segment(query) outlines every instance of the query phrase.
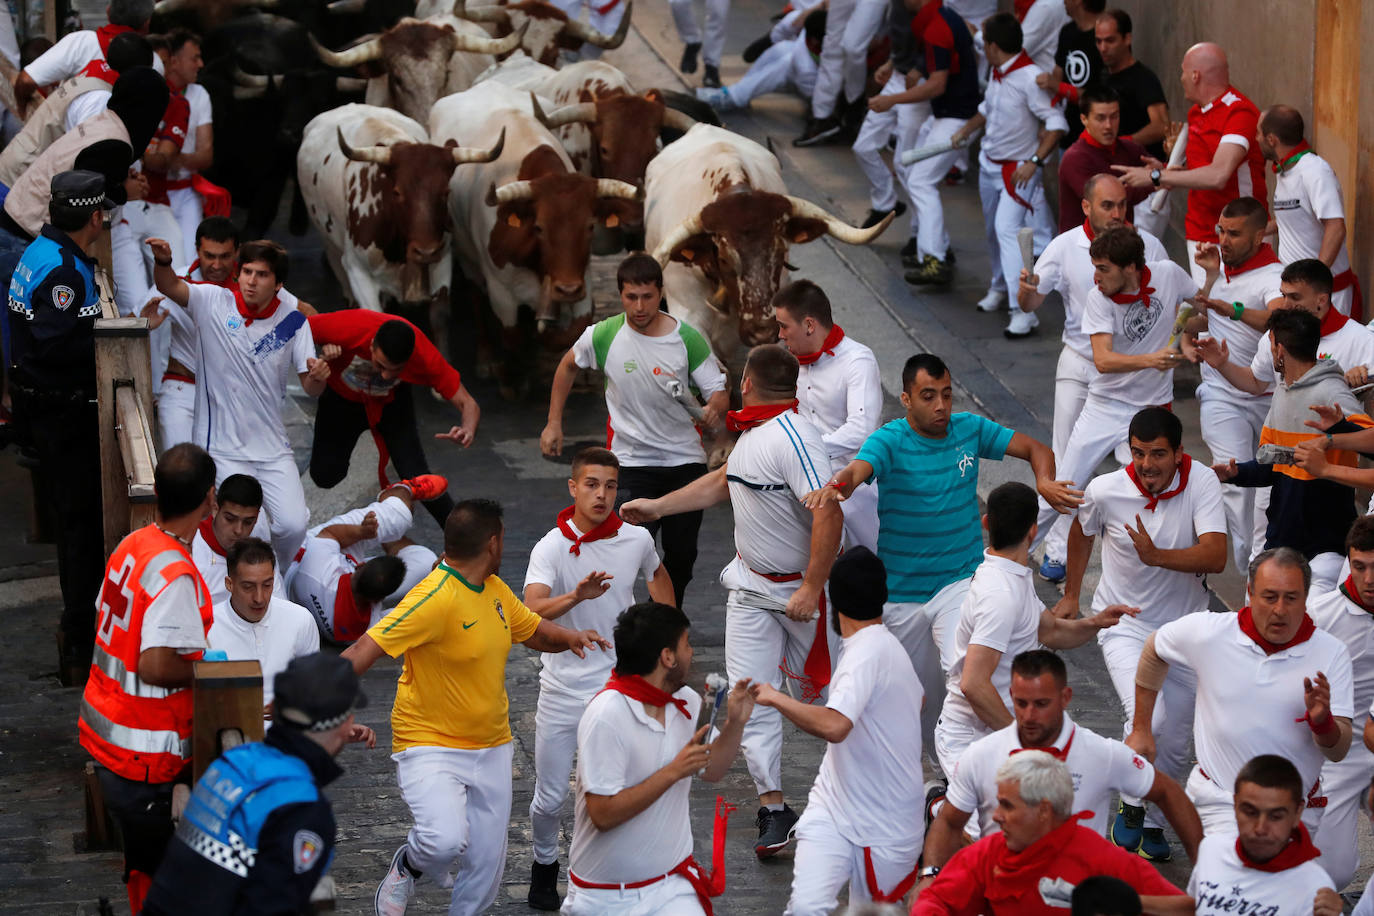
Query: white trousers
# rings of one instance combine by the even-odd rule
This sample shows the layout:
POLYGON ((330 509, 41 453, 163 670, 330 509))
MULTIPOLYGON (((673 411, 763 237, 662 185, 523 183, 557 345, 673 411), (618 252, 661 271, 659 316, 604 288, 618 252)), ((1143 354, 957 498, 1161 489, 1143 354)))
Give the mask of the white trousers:
POLYGON ((844 518, 844 529, 847 546, 863 546, 876 553, 879 529, 878 506, 878 486, 871 483, 856 488, 849 498, 840 503, 844 518))
MULTIPOLYGON (((958 151, 950 151, 912 164, 907 171, 905 181, 913 212, 912 221, 917 230, 918 257, 923 258, 932 254, 943 260, 950 246, 950 241, 945 225, 941 196, 944 178, 958 158, 958 151)), ((912 145, 917 148, 948 142, 951 136, 966 123, 966 119, 954 118, 939 118, 931 116, 921 124, 912 145)))
POLYGON ((194 426, 195 384, 176 380, 164 380, 156 400, 159 438, 163 451, 179 443, 191 441, 194 426))
POLYGON ((705 35, 697 21, 693 8, 693 0, 669 0, 669 4, 679 36, 685 44, 702 44, 701 56, 704 63, 719 67, 726 35, 727 21, 731 0, 705 0, 705 35))
POLYGON ((969 745, 993 732, 981 722, 976 726, 963 721, 952 721, 950 717, 941 715, 935 727, 935 753, 942 769, 946 774, 952 774, 960 758, 969 745))
POLYGON ((993 266, 990 290, 1016 290, 1023 265, 1017 236, 1020 229, 1027 226, 1036 229, 1038 235, 1044 232, 1043 217, 1037 219, 1037 214, 1048 212, 1039 169, 1035 170, 1025 185, 1016 187, 1016 195, 1031 205, 1030 209, 1013 199, 1002 178, 1002 167, 980 153, 979 185, 988 251, 993 266))
POLYGON ((203 203, 201 196, 190 188, 181 188, 168 190, 168 196, 173 213, 182 230, 183 246, 183 254, 189 261, 194 259, 196 250, 195 237, 197 229, 204 218, 203 203))
MULTIPOLYGON (((116 250, 112 237, 112 256, 116 287, 128 291, 122 296, 117 292, 117 304, 123 314, 128 300, 129 314, 136 314, 150 298, 158 294, 153 285, 153 258, 151 250, 146 244, 149 239, 158 238, 168 241, 172 254, 173 268, 179 276, 184 275, 189 265, 183 247, 183 232, 170 206, 133 200, 123 207, 123 217, 128 222, 129 238, 116 250)), ((166 321, 150 333, 150 354, 154 394, 158 393, 170 350, 171 322, 166 321)))
POLYGON ((1201 287, 1206 284, 1206 273, 1197 263, 1195 258, 1199 248, 1202 244, 1215 244, 1216 239, 1212 239, 1206 243, 1194 240, 1187 240, 1185 248, 1188 263, 1184 267, 1189 270, 1195 282, 1201 287))
POLYGON ((1333 590, 1337 587, 1339 575, 1347 558, 1342 554, 1333 552, 1321 553, 1309 559, 1309 564, 1311 571, 1311 586, 1308 593, 1314 595, 1333 590))
POLYGON ((1353 878, 1359 864, 1359 851, 1357 837, 1361 821, 1361 801, 1370 786, 1370 774, 1374 767, 1374 756, 1363 744, 1358 726, 1356 735, 1345 758, 1339 762, 1324 761, 1321 772, 1321 783, 1328 802, 1322 814, 1318 834, 1312 839, 1323 852, 1319 863, 1324 867, 1338 889, 1344 888, 1353 878))
MULTIPOLYGON (((1155 768, 1177 781, 1182 781, 1189 764, 1196 698, 1196 676, 1190 669, 1174 664, 1169 669, 1164 685, 1157 698, 1152 718, 1151 729, 1156 745, 1155 768)), ((1121 703, 1125 720, 1122 737, 1129 734, 1134 715, 1136 673, 1147 635, 1142 628, 1123 629, 1116 627, 1099 633, 1098 639, 1108 671, 1121 703)), ((1164 823, 1152 808, 1146 813, 1146 826, 1162 827, 1164 823)), ((1143 804, 1143 800, 1122 795, 1123 803, 1139 806, 1143 804)))
POLYGON ((926 602, 890 602, 884 605, 883 621, 889 631, 896 635, 908 653, 924 693, 924 706, 921 714, 923 748, 935 749, 935 730, 945 695, 945 676, 957 656, 956 633, 962 604, 971 584, 971 577, 950 582, 926 602))
POLYGON ((704 916, 704 911, 695 890, 687 879, 679 875, 672 875, 659 882, 638 889, 589 889, 579 887, 569 881, 568 890, 560 911, 565 916, 704 916))
MULTIPOLYGON (((809 803, 799 819, 796 830, 797 841, 791 894, 784 916, 829 916, 839 905, 839 893, 848 883, 850 908, 872 899, 866 877, 864 849, 841 836, 831 814, 814 800, 809 803)), ((916 867, 921 848, 920 825, 913 825, 913 836, 908 842, 897 845, 868 847, 879 893, 890 894, 916 867)))
POLYGON ((815 87, 812 96, 812 115, 818 119, 832 116, 841 92, 846 101, 854 101, 862 96, 866 87, 868 47, 886 17, 889 5, 885 0, 829 0, 826 27, 815 87))
MULTIPOLYGON (((1056 471, 1058 479, 1072 481, 1080 491, 1092 479, 1099 464, 1126 442, 1130 421, 1140 408, 1111 398, 1098 397, 1089 392, 1074 423, 1062 456, 1056 455, 1056 471)), ((1041 498, 1036 544, 1044 542, 1046 556, 1061 561, 1066 559, 1067 534, 1077 512, 1063 515, 1041 498)))
MULTIPOLYGON (((868 111, 852 146, 855 157, 869 184, 871 207, 877 210, 892 210, 898 203, 897 187, 892 170, 880 154, 892 137, 896 139, 894 161, 897 181, 906 186, 911 167, 900 163, 901 154, 914 146, 919 129, 931 115, 930 102, 896 104, 885 112, 868 111)), ((883 96, 895 95, 906 90, 906 75, 894 70, 879 94, 883 96)), ((916 236, 917 222, 914 209, 911 218, 911 235, 916 236)))
POLYGON ((1156 213, 1150 209, 1149 202, 1150 198, 1133 207, 1133 221, 1137 229, 1149 233, 1157 238, 1163 238, 1168 229, 1168 225, 1171 214, 1170 208, 1166 206, 1161 212, 1156 213))
POLYGON ((535 784, 529 810, 531 820, 534 862, 542 864, 556 863, 558 856, 558 833, 564 804, 570 792, 569 776, 572 772, 577 743, 577 733, 582 714, 594 694, 576 694, 552 688, 541 681, 537 703, 535 723, 535 784))
POLYGON ((1073 426, 1087 398, 1089 384, 1099 374, 1093 362, 1066 345, 1061 349, 1056 368, 1052 444, 1057 468, 1062 466, 1062 462, 1073 426))
POLYGON ((406 860, 434 880, 457 866, 448 916, 475 916, 486 911, 496 899, 504 870, 512 794, 513 741, 494 747, 472 750, 430 746, 412 747, 393 754, 400 792, 411 813, 414 824, 407 836, 406 860))
POLYGON ((804 36, 773 44, 760 55, 740 80, 729 87, 729 95, 732 103, 740 107, 747 107, 752 100, 760 95, 791 90, 806 98, 810 97, 815 83, 817 66, 805 44, 804 36))
MULTIPOLYGON (((1210 452, 1212 464, 1223 463, 1233 458, 1239 462, 1254 460, 1260 434, 1269 405, 1269 398, 1244 398, 1227 391, 1218 390, 1221 386, 1205 381, 1196 391, 1200 400, 1200 422, 1202 437, 1210 452)), ((1255 544, 1263 545, 1267 523, 1265 511, 1268 504, 1269 488, 1223 486, 1222 490, 1234 570, 1243 573, 1246 569, 1255 544)))
POLYGON ((313 526, 308 533, 316 537, 322 529, 335 525, 360 525, 369 513, 375 514, 378 526, 376 538, 358 541, 342 550, 360 564, 383 552, 383 545, 399 540, 406 535, 413 523, 412 509, 399 497, 387 497, 362 507, 355 508, 334 517, 320 525, 313 526))
POLYGON ((305 537, 309 516, 300 476, 293 457, 289 455, 268 461, 247 461, 212 452, 216 467, 216 486, 228 476, 241 473, 255 478, 263 488, 263 507, 268 518, 272 544, 277 560, 278 569, 287 569, 305 537))
MULTIPOLYGON (((1204 836, 1238 834, 1238 829, 1235 818, 1233 793, 1230 788, 1223 787, 1202 774, 1201 764, 1193 766, 1185 786, 1185 792, 1194 804, 1202 824, 1204 836)), ((1319 834, 1325 808, 1304 808, 1301 820, 1314 837, 1319 834)))
MULTIPOLYGON (((787 671, 800 675, 818 629, 815 621, 805 622, 794 621, 781 612, 766 610, 751 604, 747 593, 737 589, 729 591, 727 599, 725 647, 727 678, 732 685, 744 677, 783 690, 785 665, 787 671)), ((748 770, 759 794, 781 790, 782 716, 776 709, 756 705, 744 728, 741 743, 748 770)))

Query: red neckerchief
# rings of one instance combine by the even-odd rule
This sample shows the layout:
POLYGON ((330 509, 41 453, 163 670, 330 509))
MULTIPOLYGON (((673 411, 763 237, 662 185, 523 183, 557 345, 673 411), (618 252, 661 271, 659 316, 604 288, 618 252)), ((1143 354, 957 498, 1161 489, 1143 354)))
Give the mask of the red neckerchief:
POLYGON ((1303 621, 1294 637, 1285 643, 1281 644, 1274 644, 1263 637, 1259 632, 1253 620, 1251 607, 1248 605, 1241 608, 1237 615, 1239 625, 1242 632, 1263 649, 1266 655, 1271 655, 1302 643, 1311 638, 1316 628, 1311 618, 1304 613, 1303 621))
POLYGON ((1344 583, 1339 586, 1340 591, 1350 601, 1368 613, 1374 613, 1374 608, 1369 607, 1360 599, 1358 591, 1353 582, 1353 576, 1348 576, 1344 583))
POLYGON ((822 355, 834 356, 834 350, 845 337, 845 333, 839 324, 834 324, 831 328, 818 350, 812 353, 801 355, 794 354, 800 365, 811 365, 818 361, 822 355))
POLYGON ((85 65, 81 72, 80 76, 97 78, 113 85, 119 75, 102 59, 93 59, 85 65))
POLYGON ((245 319, 245 325, 250 325, 256 320, 265 320, 272 317, 280 305, 279 297, 275 295, 264 311, 259 313, 254 313, 244 300, 239 287, 236 283, 228 287, 233 293, 239 314, 245 319))
POLYGON ((1233 268, 1223 265, 1223 271, 1226 279, 1229 283, 1233 278, 1254 269, 1281 262, 1268 243, 1261 243, 1256 252, 1243 262, 1233 268))
POLYGON ((1113 141, 1111 146, 1104 145, 1095 140, 1085 129, 1080 135, 1080 139, 1088 146, 1105 151, 1110 155, 1114 155, 1117 148, 1117 141, 1113 141))
POLYGON ((1025 751, 1040 751, 1048 754, 1061 762, 1066 762, 1073 743, 1076 732, 1076 724, 1071 731, 1069 736, 1063 748, 1059 749, 1052 746, 1040 747, 1019 747, 1014 749, 1009 752, 1009 756, 1013 756, 1018 753, 1025 751))
POLYGON ((1244 867, 1269 873, 1275 873, 1291 869, 1320 856, 1320 851, 1313 843, 1306 827, 1300 822, 1296 830, 1290 836, 1287 844, 1279 854, 1263 863, 1253 861, 1245 852, 1238 837, 1235 844, 1236 853, 1244 867))
POLYGON ((222 557, 227 555, 227 551, 219 542, 213 530, 212 517, 207 517, 200 522, 198 530, 209 548, 215 553, 222 557))
POLYGON ((1093 812, 1085 811, 1074 814, 1064 823, 1019 852, 1011 852, 1006 845, 1005 834, 997 834, 992 852, 993 866, 992 873, 997 876, 996 885, 997 897, 1001 899, 1015 899, 1035 891, 1041 879, 1051 872, 1054 864, 1073 841, 1081 828, 1079 822, 1093 817, 1093 812))
MULTIPOLYGON (((233 280, 228 280, 222 281, 217 283, 212 281, 202 280, 197 281, 192 279, 192 274, 201 267, 198 257, 189 267, 185 277, 189 282, 202 283, 218 286, 222 288, 229 289, 233 288, 233 280)), ((230 274, 231 277, 237 274, 238 266, 236 262, 231 269, 230 274)))
POLYGON ((1142 269, 1138 291, 1133 293, 1118 293, 1109 297, 1115 304, 1126 305, 1139 301, 1148 306, 1150 293, 1156 292, 1154 288, 1149 286, 1151 275, 1148 266, 1142 269))
POLYGON ((1327 313, 1322 319, 1320 327, 1320 333, 1323 338, 1337 331, 1345 325, 1349 320, 1348 316, 1341 313, 1333 306, 1329 306, 1327 313))
POLYGON ((690 719, 686 701, 656 687, 646 681, 641 675, 622 675, 614 671, 602 689, 621 693, 629 698, 653 706, 664 707, 671 703, 686 717, 690 719))
POLYGON ((1157 494, 1152 494, 1143 486, 1138 477, 1133 463, 1127 464, 1125 469, 1131 481, 1147 500, 1146 508, 1151 512, 1155 511, 1160 501, 1169 499, 1179 494, 1186 488, 1192 463, 1191 457, 1185 453, 1182 457, 1178 469, 1179 484, 1174 488, 1157 494))
POLYGON ((1296 161, 1306 154, 1314 151, 1305 138, 1298 145, 1294 147, 1288 157, 1281 161, 1276 161, 1271 165, 1275 174, 1280 173, 1283 169, 1296 161))
POLYGON ((1010 62, 1004 69, 994 68, 992 72, 992 77, 994 82, 1001 82, 1006 76, 1015 71, 1025 67, 1032 66, 1034 61, 1023 49, 1017 57, 1010 62))
POLYGON ((122 25, 108 24, 95 30, 102 56, 107 56, 110 43, 117 35, 136 31, 135 29, 122 25))
POLYGON ((333 609, 333 627, 336 640, 346 642, 353 642, 364 634, 371 622, 371 607, 358 607, 351 585, 352 571, 339 577, 336 586, 336 596, 333 609))
POLYGON ((577 535, 570 524, 574 514, 575 506, 569 506, 560 512, 557 517, 557 526, 563 535, 573 542, 569 550, 570 555, 580 556, 580 548, 582 544, 614 536, 624 522, 613 510, 605 520, 581 536, 577 535))
POLYGON ((727 426, 731 431, 742 432, 758 426, 788 411, 796 412, 800 402, 795 398, 786 403, 750 406, 737 410, 729 411, 727 415, 727 426))

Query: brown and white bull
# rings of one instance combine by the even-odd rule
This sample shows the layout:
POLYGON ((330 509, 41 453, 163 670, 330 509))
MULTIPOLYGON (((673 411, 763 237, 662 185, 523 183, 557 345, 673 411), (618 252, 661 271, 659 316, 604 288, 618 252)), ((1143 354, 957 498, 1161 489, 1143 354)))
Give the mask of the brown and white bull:
POLYGON ((622 17, 614 33, 606 34, 579 20, 570 18, 567 13, 545 0, 522 0, 518 2, 487 5, 468 5, 465 0, 455 0, 452 6, 452 15, 465 19, 489 24, 499 34, 523 31, 521 46, 531 58, 549 66, 556 66, 560 49, 576 50, 586 43, 602 49, 616 49, 623 43, 630 28, 633 0, 626 0, 622 17))
POLYGON ((322 62, 331 67, 344 68, 363 67, 369 79, 365 100, 370 105, 392 108, 423 124, 434 103, 446 95, 469 88, 480 73, 495 62, 495 56, 505 54, 519 46, 522 33, 518 30, 497 40, 475 23, 444 14, 424 19, 404 18, 393 27, 350 48, 337 52, 326 49, 311 36, 312 44, 322 62))
POLYGON ((719 356, 728 360, 741 344, 751 346, 777 340, 777 326, 770 300, 788 276, 788 247, 828 235, 850 244, 867 244, 883 232, 892 216, 868 230, 850 226, 814 203, 787 194, 776 157, 761 145, 722 128, 699 124, 653 159, 647 168, 645 216, 646 247, 664 267, 665 290, 670 312, 704 332, 719 356))
POLYGON ((317 116, 307 125, 297 159, 298 181, 312 222, 326 241, 326 254, 347 298, 357 307, 381 310, 389 298, 397 303, 422 303, 436 307, 446 304, 451 273, 449 182, 460 164, 489 162, 501 154, 500 134, 489 148, 467 149, 450 142, 442 146, 431 144, 426 130, 418 123, 389 108, 349 104, 317 116))

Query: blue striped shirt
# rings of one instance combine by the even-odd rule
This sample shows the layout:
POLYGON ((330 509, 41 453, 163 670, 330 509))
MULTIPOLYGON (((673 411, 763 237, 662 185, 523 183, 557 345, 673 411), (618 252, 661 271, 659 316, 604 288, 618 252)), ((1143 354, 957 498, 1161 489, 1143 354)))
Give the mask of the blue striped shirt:
POLYGON ((896 602, 925 602, 947 585, 972 574, 983 558, 983 540, 977 493, 979 458, 1002 459, 1014 432, 982 416, 968 413, 954 413, 944 439, 932 439, 917 434, 904 416, 885 424, 868 437, 856 457, 874 467, 873 481, 879 485, 879 530, 878 553, 887 568, 889 600, 896 602))

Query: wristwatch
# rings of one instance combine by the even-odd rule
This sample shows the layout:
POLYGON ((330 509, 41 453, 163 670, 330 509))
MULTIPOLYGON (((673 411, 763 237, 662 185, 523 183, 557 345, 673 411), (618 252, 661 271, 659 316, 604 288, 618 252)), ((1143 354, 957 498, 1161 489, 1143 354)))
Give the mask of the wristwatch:
POLYGON ((932 865, 923 867, 918 873, 918 877, 922 879, 936 877, 940 872, 942 867, 932 865))
POLYGON ((1042 167, 1044 165, 1044 161, 1038 154, 1034 154, 1030 157, 1029 161, 1033 164, 1038 167, 1042 167))
POLYGON ((1161 183, 1162 173, 1160 169, 1156 168, 1151 170, 1150 174, 1150 178, 1155 187, 1160 187, 1161 183))

